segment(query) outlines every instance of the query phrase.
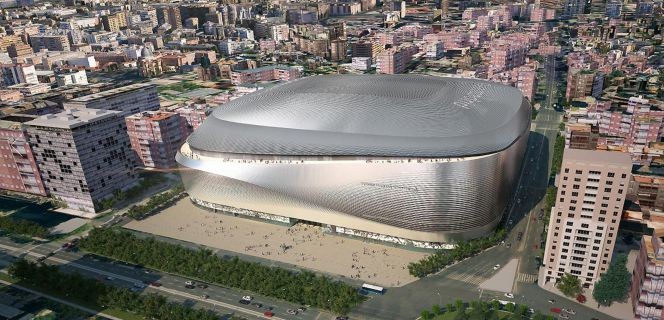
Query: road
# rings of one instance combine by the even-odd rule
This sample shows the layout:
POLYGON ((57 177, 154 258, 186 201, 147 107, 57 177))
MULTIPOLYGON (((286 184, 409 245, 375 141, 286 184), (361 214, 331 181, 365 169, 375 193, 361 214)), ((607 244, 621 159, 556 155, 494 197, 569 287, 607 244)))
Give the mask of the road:
POLYGON ((313 309, 309 309, 296 315, 291 315, 285 312, 289 309, 296 309, 301 306, 265 297, 257 296, 253 293, 211 285, 206 288, 185 289, 184 284, 187 278, 146 269, 81 252, 69 252, 61 250, 59 243, 48 243, 39 245, 31 244, 18 244, 7 238, 0 236, 0 250, 5 251, 0 254, 0 266, 6 266, 17 257, 24 257, 32 260, 55 251, 56 254, 46 259, 46 263, 60 266, 64 272, 78 272, 85 276, 95 278, 113 285, 129 288, 133 288, 135 284, 140 284, 146 282, 158 282, 163 285, 157 288, 150 286, 139 290, 157 292, 173 300, 189 305, 206 308, 217 311, 221 314, 229 314, 233 313, 251 319, 264 319, 263 313, 266 307, 272 307, 275 315, 272 319, 297 319, 301 320, 318 319, 335 319, 332 314, 313 309), (243 295, 249 295, 254 296, 254 303, 264 304, 262 308, 252 305, 245 306, 238 302, 243 295), (206 299, 201 298, 204 294, 210 296, 206 299))

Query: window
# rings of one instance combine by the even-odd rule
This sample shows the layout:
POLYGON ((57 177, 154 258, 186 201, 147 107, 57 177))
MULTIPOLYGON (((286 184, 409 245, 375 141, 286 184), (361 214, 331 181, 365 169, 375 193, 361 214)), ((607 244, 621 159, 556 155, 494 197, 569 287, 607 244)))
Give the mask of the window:
POLYGON ((627 176, 627 175, 623 173, 621 176, 621 178, 625 179, 627 176))
POLYGON ((580 186, 575 184, 574 186, 573 184, 573 189, 579 189, 580 187, 580 186))
POLYGON ((612 189, 610 188, 606 188, 605 187, 604 192, 611 192, 612 189))
POLYGON ((611 172, 610 172, 606 175, 609 177, 615 177, 615 173, 611 172))
POLYGON ((582 174, 583 173, 582 170, 577 170, 576 169, 575 174, 582 174))
MULTIPOLYGON (((564 172, 567 173, 569 173, 569 168, 565 168, 564 172)), ((37 137, 38 139, 38 136, 37 137)))

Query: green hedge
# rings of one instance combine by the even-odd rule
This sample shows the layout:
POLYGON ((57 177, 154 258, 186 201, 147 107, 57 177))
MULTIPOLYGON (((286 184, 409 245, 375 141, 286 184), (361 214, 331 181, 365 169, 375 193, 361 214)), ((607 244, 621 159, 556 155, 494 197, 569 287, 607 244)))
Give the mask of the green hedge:
POLYGON ((7 216, 3 217, 0 217, 0 229, 8 233, 13 234, 18 234, 32 236, 30 237, 47 238, 49 234, 48 229, 34 222, 22 219, 18 220, 7 216))

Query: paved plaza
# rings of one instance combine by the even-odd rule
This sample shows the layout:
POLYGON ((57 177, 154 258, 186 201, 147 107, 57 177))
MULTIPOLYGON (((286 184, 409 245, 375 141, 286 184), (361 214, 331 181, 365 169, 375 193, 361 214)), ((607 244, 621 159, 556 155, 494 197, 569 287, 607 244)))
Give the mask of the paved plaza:
POLYGON ((399 287, 418 279, 408 274, 407 266, 409 262, 419 260, 427 254, 382 244, 323 233, 320 227, 310 225, 300 224, 290 227, 210 212, 193 205, 188 198, 184 198, 171 207, 155 215, 140 221, 133 221, 125 225, 126 228, 167 237, 196 243, 212 247, 295 265, 309 269, 342 276, 386 287, 399 287))

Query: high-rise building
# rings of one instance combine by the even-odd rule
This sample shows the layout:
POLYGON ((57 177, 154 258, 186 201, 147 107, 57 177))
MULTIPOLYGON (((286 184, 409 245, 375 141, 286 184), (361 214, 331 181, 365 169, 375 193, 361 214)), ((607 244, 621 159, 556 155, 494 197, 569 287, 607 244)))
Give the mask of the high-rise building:
POLYGON ((145 111, 151 111, 158 110, 160 106, 156 85, 148 83, 138 83, 130 85, 77 98, 68 101, 63 104, 65 109, 98 109, 120 111, 122 112, 122 116, 126 116, 145 111))
POLYGON ((586 288, 592 286, 599 276, 607 270, 611 260, 631 173, 632 164, 629 154, 620 152, 598 151, 575 149, 566 149, 563 156, 561 172, 557 180, 558 188, 555 206, 551 210, 549 226, 543 260, 544 268, 540 269, 539 283, 555 282, 566 273, 576 276, 586 288))
POLYGON ((596 98, 600 97, 602 93, 604 82, 604 74, 598 71, 583 69, 578 69, 570 68, 567 78, 566 99, 569 101, 576 98, 582 98, 588 96, 592 96, 596 98))
POLYGON ((154 168, 171 168, 176 165, 175 156, 188 134, 187 122, 178 113, 165 111, 149 111, 128 116, 126 119, 127 130, 132 148, 142 166, 154 168))
POLYGON ((368 41, 358 41, 351 44, 352 52, 352 57, 365 57, 374 58, 380 53, 385 50, 383 46, 376 42, 368 41))
POLYGON ((180 8, 178 5, 167 5, 161 4, 155 6, 157 20, 159 25, 166 23, 172 26, 173 30, 174 29, 182 28, 182 18, 180 8))
POLYGON ((590 124, 582 123, 571 123, 566 125, 565 132, 566 148, 577 149, 594 150, 597 148, 599 133, 599 128, 590 124))
POLYGON ((17 64, 0 64, 0 87, 6 87, 19 84, 39 84, 39 83, 34 65, 28 64, 19 63, 17 64))
POLYGON ((33 153, 27 141, 25 129, 22 125, 23 119, 17 116, 13 116, 11 121, 7 120, 0 120, 0 189, 10 190, 10 191, 30 193, 45 196, 46 192, 33 153))
POLYGON ((338 40, 334 40, 330 41, 330 60, 333 61, 341 61, 345 59, 346 59, 347 53, 347 41, 344 39, 336 39, 338 40))
POLYGON ((29 140, 47 191, 52 197, 65 203, 68 208, 87 216, 98 211, 98 202, 113 195, 114 190, 123 190, 135 184, 136 176, 133 170, 134 163, 124 120, 121 112, 95 109, 71 109, 61 113, 41 116, 26 123, 29 140))

